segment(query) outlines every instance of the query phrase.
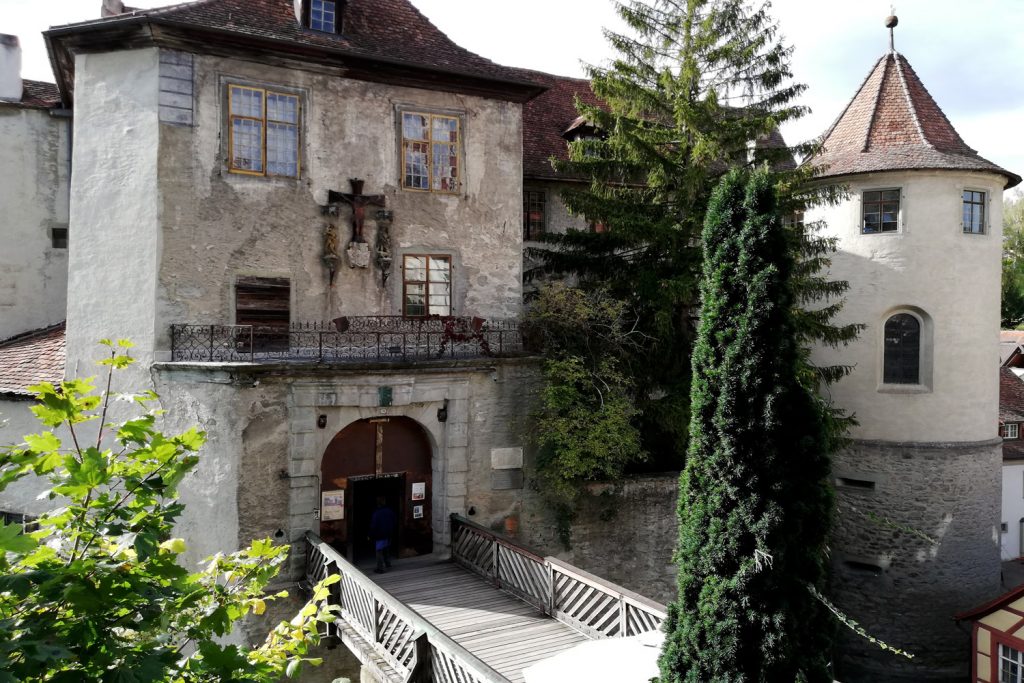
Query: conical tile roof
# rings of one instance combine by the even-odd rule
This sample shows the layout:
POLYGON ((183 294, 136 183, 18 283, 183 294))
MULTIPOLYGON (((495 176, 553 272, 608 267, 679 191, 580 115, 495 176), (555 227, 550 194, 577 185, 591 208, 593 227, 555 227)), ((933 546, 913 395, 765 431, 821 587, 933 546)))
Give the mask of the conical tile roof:
POLYGON ((896 52, 890 52, 879 59, 849 104, 824 137, 821 151, 809 161, 821 170, 820 177, 833 177, 881 171, 916 170, 955 170, 992 172, 1005 176, 1007 189, 1021 183, 1021 177, 1004 169, 980 156, 964 142, 904 57, 896 52))

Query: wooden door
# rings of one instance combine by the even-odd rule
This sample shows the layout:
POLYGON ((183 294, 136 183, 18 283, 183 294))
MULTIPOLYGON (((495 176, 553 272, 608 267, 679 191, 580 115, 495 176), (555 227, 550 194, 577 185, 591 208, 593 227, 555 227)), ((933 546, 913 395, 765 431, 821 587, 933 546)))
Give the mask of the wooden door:
MULTIPOLYGON (((333 498, 332 503, 344 498, 342 518, 322 513, 320 532, 322 538, 353 560, 365 559, 368 547, 363 537, 377 497, 382 496, 397 514, 398 526, 392 554, 400 558, 432 553, 431 506, 432 489, 431 466, 431 446, 426 433, 418 423, 406 417, 364 419, 353 423, 337 434, 326 449, 321 466, 321 499, 333 498)), ((338 512, 337 508, 323 507, 324 511, 338 512)))

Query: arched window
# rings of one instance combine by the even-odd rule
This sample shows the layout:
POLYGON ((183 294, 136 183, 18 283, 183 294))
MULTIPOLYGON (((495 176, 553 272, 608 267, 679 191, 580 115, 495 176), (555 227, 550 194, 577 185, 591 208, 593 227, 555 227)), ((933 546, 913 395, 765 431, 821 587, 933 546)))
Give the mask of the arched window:
POLYGON ((889 318, 884 325, 884 361, 883 382, 887 384, 920 384, 921 330, 921 322, 914 316, 907 313, 899 313, 889 318))

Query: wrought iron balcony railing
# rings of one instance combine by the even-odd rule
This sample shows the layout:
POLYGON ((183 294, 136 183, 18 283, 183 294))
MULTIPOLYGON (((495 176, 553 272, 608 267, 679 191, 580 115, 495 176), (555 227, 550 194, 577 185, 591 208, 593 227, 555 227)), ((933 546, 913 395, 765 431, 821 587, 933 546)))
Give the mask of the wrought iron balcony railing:
POLYGON ((287 327, 263 327, 248 325, 208 325, 176 324, 171 326, 171 356, 173 361, 206 363, 218 362, 307 361, 313 363, 367 362, 418 362, 447 359, 461 359, 518 355, 523 352, 523 340, 516 321, 460 317, 409 318, 397 316, 374 316, 370 317, 342 317, 329 322, 294 323, 287 327))

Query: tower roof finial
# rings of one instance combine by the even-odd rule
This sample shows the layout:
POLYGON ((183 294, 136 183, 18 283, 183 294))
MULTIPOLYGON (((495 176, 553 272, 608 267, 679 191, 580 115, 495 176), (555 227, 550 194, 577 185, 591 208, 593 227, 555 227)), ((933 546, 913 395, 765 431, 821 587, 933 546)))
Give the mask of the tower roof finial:
POLYGON ((891 5, 891 14, 885 19, 885 26, 889 29, 890 35, 890 52, 895 52, 894 43, 894 29, 898 24, 898 18, 895 14, 895 9, 891 5))

